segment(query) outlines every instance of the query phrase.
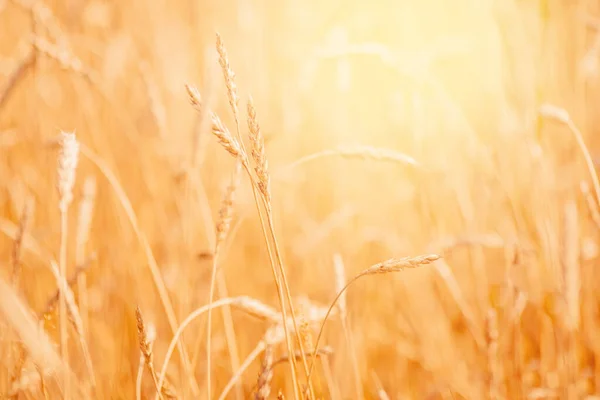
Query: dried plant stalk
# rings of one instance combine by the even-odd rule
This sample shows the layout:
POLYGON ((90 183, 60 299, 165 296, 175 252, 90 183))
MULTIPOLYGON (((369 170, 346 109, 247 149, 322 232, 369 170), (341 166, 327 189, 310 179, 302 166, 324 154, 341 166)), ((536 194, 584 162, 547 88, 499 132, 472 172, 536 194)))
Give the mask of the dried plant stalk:
POLYGON ((405 269, 410 269, 419 267, 423 265, 427 265, 441 258, 439 255, 433 254, 397 259, 393 258, 374 265, 362 271, 351 279, 336 296, 329 307, 327 312, 322 321, 313 352, 308 377, 309 379, 314 369, 316 355, 319 348, 318 345, 324 330, 325 323, 327 322, 328 318, 340 297, 348 289, 350 285, 363 276, 393 272, 399 272, 405 269))
POLYGON ((360 398, 363 396, 364 390, 359 370, 359 366, 351 330, 350 330, 347 313, 347 308, 346 293, 343 289, 346 283, 346 276, 345 267, 341 255, 336 253, 334 257, 335 280, 336 286, 335 291, 338 293, 343 292, 338 302, 338 309, 339 311, 347 347, 350 355, 352 366, 356 398, 360 398))
POLYGON ((597 173, 589 150, 586 144, 582 133, 576 125, 569 114, 566 110, 550 104, 546 104, 539 107, 539 112, 543 117, 552 118, 567 126, 573 135, 584 157, 585 162, 592 181, 596 198, 596 203, 600 205, 600 180, 597 173))
POLYGON ((286 166, 283 172, 319 158, 336 156, 346 158, 368 159, 378 161, 385 161, 403 164, 403 165, 418 166, 420 165, 414 158, 406 154, 396 151, 384 148, 377 148, 372 146, 362 145, 358 145, 354 146, 343 146, 333 149, 324 150, 320 152, 308 155, 301 158, 286 166))
POLYGON ((488 312, 486 319, 486 340, 487 348, 488 370, 488 394, 490 399, 495 400, 501 399, 501 364, 498 358, 498 340, 499 336, 498 327, 498 318, 496 310, 492 308, 488 312))
MULTIPOLYGON (((58 178, 59 206, 61 218, 61 231, 59 265, 59 276, 66 280, 67 270, 68 208, 73 199, 73 190, 79 155, 79 144, 74 133, 61 132, 61 149, 58 161, 58 178)), ((59 293, 60 335, 60 340, 61 356, 65 365, 69 365, 67 313, 66 292, 62 290, 59 293)), ((64 396, 66 400, 71 399, 70 375, 66 372, 64 376, 65 392, 64 396)))
MULTIPOLYGON (((219 251, 222 244, 225 240, 229 231, 233 212, 234 195, 239 184, 241 169, 241 163, 237 161, 230 183, 227 188, 221 204, 219 212, 219 220, 216 227, 216 240, 213 258, 211 277, 209 292, 209 305, 207 323, 206 356, 208 376, 206 380, 210 381, 210 375, 212 360, 212 350, 211 346, 212 332, 212 309, 210 305, 213 304, 217 273, 219 251)), ((212 392, 209 392, 209 398, 212 398, 212 392)))
POLYGON ((56 279, 59 291, 62 296, 64 296, 67 307, 68 305, 68 310, 74 324, 80 343, 83 354, 83 356, 92 386, 96 385, 95 380, 95 376, 91 357, 85 336, 84 331, 83 323, 77 307, 73 293, 70 288, 68 282, 60 274, 58 265, 52 260, 50 264, 51 268, 51 271, 56 279))
POLYGON ((22 59, 21 59, 16 67, 12 72, 6 81, 6 82, 0 89, 0 110, 4 106, 14 91, 17 87, 19 82, 22 80, 29 68, 33 66, 35 58, 35 51, 31 51, 22 59))
POLYGON ((588 183, 584 181, 580 181, 580 189, 585 198, 589 213, 594 223, 598 230, 600 230, 600 213, 599 206, 591 193, 588 183))
POLYGON ((33 204, 32 200, 30 198, 25 202, 19 223, 15 240, 14 240, 11 254, 12 274, 12 284, 16 287, 18 286, 21 269, 22 243, 28 227, 29 220, 31 215, 33 204))
MULTIPOLYGON (((96 193, 96 180, 92 175, 85 179, 83 187, 83 197, 79 205, 76 239, 76 250, 75 259, 76 265, 80 265, 84 263, 85 255, 85 248, 88 241, 91 228, 92 218, 96 193)), ((80 306, 80 310, 86 335, 89 327, 88 318, 87 275, 84 273, 80 273, 77 280, 78 294, 78 298, 80 306)))

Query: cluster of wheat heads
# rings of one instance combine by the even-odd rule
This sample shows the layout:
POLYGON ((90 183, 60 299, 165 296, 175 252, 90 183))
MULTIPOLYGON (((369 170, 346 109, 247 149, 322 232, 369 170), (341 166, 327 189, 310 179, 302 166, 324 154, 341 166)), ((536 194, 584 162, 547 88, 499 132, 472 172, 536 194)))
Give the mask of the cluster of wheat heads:
MULTIPOLYGON (((292 298, 284 264, 277 240, 273 220, 269 171, 265 150, 264 139, 261 133, 256 110, 251 97, 247 102, 247 123, 251 148, 249 157, 241 134, 239 108, 240 99, 233 71, 221 36, 217 34, 216 46, 227 91, 227 95, 235 123, 235 137, 224 124, 217 114, 208 109, 208 115, 212 122, 211 131, 223 148, 235 159, 236 163, 232 184, 228 187, 219 213, 220 219, 216 226, 217 238, 213 258, 213 266, 208 307, 207 362, 207 394, 210 399, 213 394, 211 388, 211 319, 219 248, 226 236, 229 228, 233 204, 232 198, 236 188, 236 182, 241 169, 245 171, 250 182, 268 253, 275 286, 278 294, 281 316, 278 320, 291 322, 281 322, 276 327, 285 341, 289 355, 296 354, 296 347, 302 364, 305 382, 301 382, 302 376, 298 371, 295 356, 288 356, 288 360, 295 398, 315 398, 315 392, 310 378, 319 349, 318 344, 324 324, 335 304, 336 299, 323 318, 316 345, 306 351, 307 339, 302 337, 302 332, 292 298), (311 358, 306 356, 312 353, 311 358)), ((361 276, 376 273, 393 271, 429 263, 440 257, 436 255, 431 255, 410 259, 392 260, 370 268, 357 276, 351 282, 361 276)), ((205 112, 201 94, 193 85, 186 86, 191 103, 198 112, 205 112)), ((257 393, 258 398, 268 392, 264 385, 269 381, 264 374, 272 374, 271 369, 263 366, 257 393)), ((265 363, 269 366, 270 349, 275 341, 266 337, 261 343, 266 351, 265 363)), ((347 286, 341 288, 338 296, 342 295, 347 286)))
MULTIPOLYGON (((140 364, 135 385, 137 398, 142 398, 142 380, 144 369, 148 370, 159 398, 176 398, 178 389, 166 376, 170 359, 177 347, 188 378, 189 389, 196 396, 201 396, 194 370, 199 349, 195 347, 192 359, 180 339, 185 328, 200 315, 208 314, 206 345, 206 398, 218 398, 211 386, 212 312, 215 308, 227 309, 234 307, 268 322, 268 328, 252 352, 240 363, 230 314, 223 312, 225 328, 234 374, 218 397, 223 400, 235 387, 241 395, 241 377, 251 364, 263 354, 261 367, 254 390, 256 399, 267 399, 271 394, 271 382, 280 364, 288 364, 295 399, 320 397, 311 379, 317 359, 321 356, 326 367, 326 357, 337 349, 319 345, 328 316, 338 313, 343 321, 347 312, 344 294, 349 285, 361 276, 398 271, 431 263, 440 257, 435 255, 389 260, 370 267, 346 282, 344 271, 337 270, 337 295, 327 308, 308 300, 299 306, 293 300, 273 221, 270 176, 263 138, 255 107, 251 98, 247 100, 246 115, 250 151, 246 150, 243 139, 237 85, 221 37, 217 34, 217 50, 227 89, 227 95, 235 123, 235 135, 227 128, 218 115, 204 107, 199 91, 190 85, 186 87, 192 105, 200 112, 206 111, 212 123, 211 131, 221 145, 236 160, 231 180, 222 198, 215 234, 208 304, 196 310, 180 323, 176 320, 169 296, 151 251, 139 226, 131 205, 117 179, 103 160, 78 140, 75 133, 63 132, 57 142, 60 148, 57 171, 58 209, 60 217, 60 242, 57 261, 47 254, 49 268, 56 280, 56 293, 49 298, 41 313, 33 315, 19 297, 20 260, 22 248, 27 238, 28 217, 31 205, 27 203, 14 235, 11 284, 0 283, 3 287, 0 303, 3 313, 20 336, 17 358, 11 380, 9 396, 38 392, 47 397, 53 390, 48 390, 49 384, 67 399, 94 397, 96 385, 94 362, 90 356, 87 320, 86 268, 94 254, 86 256, 84 249, 90 229, 95 193, 95 180, 87 177, 79 209, 79 221, 75 237, 76 269, 72 276, 67 276, 69 232, 68 214, 74 198, 73 192, 80 155, 96 165, 115 191, 146 253, 149 268, 174 335, 159 370, 155 366, 157 362, 152 347, 157 338, 155 329, 144 321, 142 310, 138 307, 135 312, 140 352, 140 364), (243 171, 249 179, 269 258, 274 285, 279 301, 279 311, 250 297, 224 297, 216 298, 220 252, 231 228, 236 193, 243 171), (54 350, 52 339, 45 333, 43 322, 58 305, 59 351, 54 350), (69 346, 71 333, 76 336, 85 367, 85 376, 79 376, 71 366, 75 356, 69 346), (283 343, 287 350, 277 357, 276 346, 283 343), (312 341, 312 332, 317 332, 316 340, 312 341), (77 297, 71 288, 77 285, 77 297), (26 365, 29 360, 34 369, 26 365)), ((352 156, 379 158, 379 152, 371 148, 350 150, 352 156)), ((33 42, 38 50, 53 55, 49 44, 37 38, 33 42)), ((362 397, 362 388, 354 359, 357 396, 362 397)), ((391 153, 383 158, 404 162, 409 159, 391 153)), ((68 61, 70 57, 55 55, 56 60, 68 61)), ((276 397, 284 398, 280 391, 276 397)))

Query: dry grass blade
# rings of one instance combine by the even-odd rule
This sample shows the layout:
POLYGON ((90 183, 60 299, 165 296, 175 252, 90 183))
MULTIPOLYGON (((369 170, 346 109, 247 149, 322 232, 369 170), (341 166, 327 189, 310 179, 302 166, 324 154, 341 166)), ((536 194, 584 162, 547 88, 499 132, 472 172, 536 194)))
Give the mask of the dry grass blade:
POLYGON ((314 369, 316 355, 318 351, 319 342, 323 333, 325 324, 334 307, 339 299, 348 288, 352 284, 361 277, 369 275, 393 272, 399 272, 405 269, 410 269, 429 264, 441 258, 440 255, 432 254, 413 257, 407 257, 399 259, 391 259, 374 265, 361 272, 352 278, 336 296, 329 307, 327 312, 323 319, 315 344, 311 360, 308 379, 311 376, 314 369))
MULTIPOLYGON (((93 212, 96 193, 96 181, 93 176, 89 176, 84 180, 83 191, 83 197, 79 204, 76 238, 75 261, 77 265, 81 265, 84 261, 85 255, 85 248, 88 242, 91 229, 93 212)), ((88 332, 88 305, 87 284, 86 273, 79 274, 77 283, 79 304, 86 335, 88 332)))
POLYGON ((0 89, 0 111, 8 100, 18 85, 18 84, 23 78, 28 69, 34 64, 35 58, 35 51, 30 51, 18 64, 14 70, 10 75, 6 82, 0 89))
POLYGON ((11 280, 14 286, 17 287, 21 270, 22 244, 25 234, 27 230, 32 211, 33 203, 33 199, 28 199, 24 205, 18 227, 16 238, 14 240, 11 254, 12 274, 11 280))
POLYGON ((348 351, 349 351, 352 364, 352 368, 354 381, 356 398, 360 398, 363 396, 364 390, 360 376, 359 363, 357 357, 352 334, 348 321, 347 308, 346 293, 343 289, 346 283, 346 277, 345 266, 341 255, 336 253, 333 260, 335 276, 335 293, 343 292, 338 302, 338 308, 348 351))
POLYGON ((303 157, 286 166, 282 172, 292 169, 311 161, 321 158, 338 156, 344 158, 368 159, 372 160, 399 163, 404 165, 419 166, 420 164, 412 157, 403 153, 388 149, 375 147, 364 145, 358 145, 356 146, 343 146, 333 149, 324 150, 317 153, 311 154, 303 157))
POLYGON ((52 272, 57 282, 59 292, 64 296, 67 306, 75 327, 76 331, 78 335, 85 363, 92 386, 96 385, 95 375, 90 353, 85 336, 83 324, 73 293, 70 288, 68 282, 60 274, 58 266, 54 261, 50 261, 51 271, 52 272))
POLYGON ((585 198, 586 203, 592 220, 599 231, 600 231, 600 212, 598 203, 594 199, 593 195, 590 193, 590 189, 588 183, 584 181, 580 181, 580 189, 585 198))

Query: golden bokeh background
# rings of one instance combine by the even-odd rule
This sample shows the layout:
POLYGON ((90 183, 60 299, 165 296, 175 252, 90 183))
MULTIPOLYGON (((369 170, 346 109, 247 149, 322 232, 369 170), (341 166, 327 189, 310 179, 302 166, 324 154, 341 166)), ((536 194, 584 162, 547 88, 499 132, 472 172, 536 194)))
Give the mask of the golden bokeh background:
MULTIPOLYGON (((222 149, 188 99, 185 84, 194 85, 232 132, 236 129, 215 47, 215 33, 223 37, 244 110, 251 95, 265 139, 271 177, 275 226, 293 296, 326 307, 336 294, 334 259, 341 256, 348 277, 384 259, 440 252, 444 260, 419 269, 361 279, 348 290, 350 343, 335 315, 327 324, 324 342, 333 348, 327 366, 319 362, 314 382, 320 398, 378 398, 379 386, 393 399, 590 398, 600 395, 598 291, 598 229, 593 218, 597 205, 591 178, 578 143, 569 126, 555 117, 562 111, 581 133, 593 159, 599 150, 600 52, 600 4, 590 0, 440 0, 396 1, 200 0, 194 1, 0 0, 0 278, 10 281, 15 238, 26 204, 31 204, 17 294, 37 314, 57 289, 48 262, 59 257, 60 233, 55 140, 61 131, 74 131, 85 150, 80 158, 69 222, 69 272, 88 259, 85 288, 74 286, 83 316, 97 381, 94 398, 134 399, 139 356, 134 308, 139 305, 147 322, 156 328, 155 362, 160 370, 172 334, 148 267, 147 241, 180 321, 208 301, 215 230, 221 198, 235 166, 231 156, 222 149), (364 157, 340 157, 335 151, 364 146, 411 156, 418 165, 364 157), (87 187, 96 187, 89 240, 77 242, 78 211, 87 187), (499 339, 490 339, 490 318, 497 320, 499 339), (332 149, 334 154, 310 157, 332 149)), ((277 297, 250 185, 244 175, 235 198, 233 226, 219 263, 230 296, 248 295, 278 308, 277 297)), ((233 374, 220 312, 215 311, 213 323, 213 394, 216 399, 233 374)), ((19 354, 15 326, 0 318, 0 394, 8 393, 19 354)), ((202 399, 206 396, 206 318, 201 317, 187 329, 183 342, 196 356, 195 373, 202 399)), ((239 357, 246 358, 269 325, 232 310, 239 357)), ((194 398, 177 355, 170 362, 169 379, 180 398, 194 398)), ((283 364, 274 369, 272 397, 280 390, 293 399, 289 369, 283 364)), ((260 358, 241 376, 244 399, 254 393, 260 358)), ((86 372, 72 333, 71 369, 82 380, 86 372)), ((45 330, 58 343, 58 320, 54 313, 45 320, 45 330)), ((42 397, 38 382, 20 393, 19 399, 42 397)), ((144 375, 142 399, 155 396, 151 377, 144 375)), ((58 398, 59 377, 47 376, 50 398, 58 398)), ((286 354, 284 345, 276 347, 276 358, 286 354)), ((247 137, 245 116, 241 122, 242 136, 247 137)), ((23 371, 36 371, 29 359, 23 371)))

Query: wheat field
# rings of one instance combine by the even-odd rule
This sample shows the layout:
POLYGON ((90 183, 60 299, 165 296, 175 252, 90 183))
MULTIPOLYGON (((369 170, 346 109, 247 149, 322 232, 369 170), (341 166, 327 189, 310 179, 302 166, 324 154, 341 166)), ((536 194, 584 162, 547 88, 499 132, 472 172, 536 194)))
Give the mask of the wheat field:
POLYGON ((588 0, 478 0, 280 1, 0 0, 0 399, 474 399, 600 399, 600 274, 600 185, 596 169, 600 156, 600 2, 588 0))

